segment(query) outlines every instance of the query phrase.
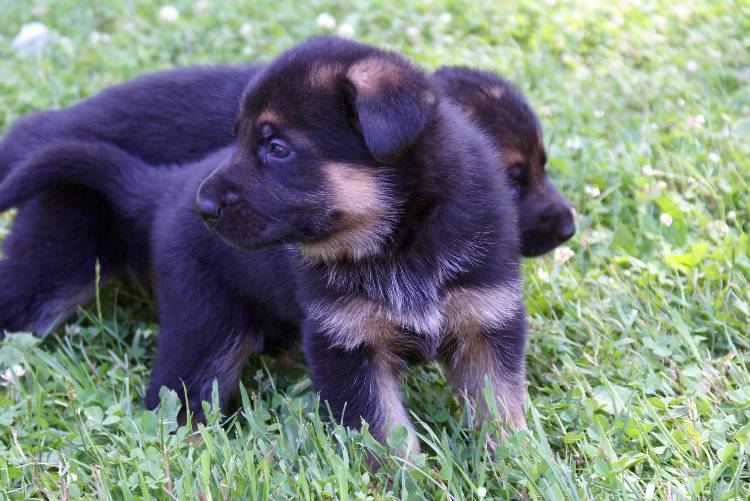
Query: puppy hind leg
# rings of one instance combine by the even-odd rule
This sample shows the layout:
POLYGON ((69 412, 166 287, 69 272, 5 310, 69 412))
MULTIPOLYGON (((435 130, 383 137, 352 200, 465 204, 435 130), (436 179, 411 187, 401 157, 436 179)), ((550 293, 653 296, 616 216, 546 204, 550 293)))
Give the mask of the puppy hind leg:
POLYGON ((103 277, 110 275, 116 267, 117 260, 111 213, 101 198, 93 193, 82 190, 60 188, 47 191, 32 199, 19 209, 11 228, 10 234, 3 243, 5 257, 0 263, 0 338, 3 331, 31 331, 41 335, 56 327, 72 314, 78 306, 91 298, 95 290, 96 262, 100 263, 103 277))
POLYGON ((30 280, 21 284, 15 277, 29 276, 22 271, 26 267, 16 265, 12 262, 0 262, 0 340, 6 332, 31 332, 39 336, 44 336, 58 327, 75 312, 78 306, 84 304, 94 296, 95 285, 93 279, 88 283, 77 285, 37 286, 30 280))

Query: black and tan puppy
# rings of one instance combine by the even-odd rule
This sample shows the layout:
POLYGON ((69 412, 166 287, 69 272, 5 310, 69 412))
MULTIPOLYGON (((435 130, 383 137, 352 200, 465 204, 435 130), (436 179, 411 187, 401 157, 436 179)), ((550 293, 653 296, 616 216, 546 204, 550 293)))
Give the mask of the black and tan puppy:
MULTIPOLYGON (((67 109, 41 112, 18 120, 0 143, 0 177, 52 142, 79 140, 107 142, 153 165, 188 163, 233 142, 233 127, 241 94, 247 82, 261 70, 262 66, 242 65, 185 68, 147 75, 110 88, 67 109)), ((0 261, 0 331, 29 330, 43 334, 63 320, 93 293, 95 263, 99 261, 105 279, 128 266, 144 265, 143 240, 123 239, 118 229, 124 225, 99 194, 77 186, 58 186, 43 191, 21 206, 10 235, 3 243, 6 259, 0 261)), ((504 157, 498 169, 508 165, 516 202, 521 208, 519 219, 522 255, 533 256, 550 250, 570 236, 575 229, 570 208, 547 178, 544 168, 545 156, 538 119, 521 94, 511 84, 490 73, 464 68, 441 68, 432 77, 441 92, 457 102, 490 137, 504 157)))
POLYGON ((521 233, 522 255, 529 257, 538 256, 548 252, 567 240, 575 233, 575 221, 569 204, 560 194, 548 178, 545 168, 547 161, 540 122, 522 94, 511 84, 492 73, 463 67, 445 67, 438 70, 433 77, 443 93, 458 103, 463 111, 476 121, 489 136, 501 153, 515 192, 516 201, 519 207, 519 221, 521 233))
MULTIPOLYGON (((109 145, 79 143, 50 148, 10 174, 0 186, 0 208, 6 208, 53 184, 78 183, 103 194, 125 221, 150 233, 161 325, 156 362, 146 400, 149 407, 157 405, 160 386, 186 392, 190 407, 200 415, 200 402, 208 397, 213 379, 218 381, 223 404, 236 387, 239 371, 248 353, 270 342, 302 334, 304 350, 314 384, 338 421, 357 428, 366 419, 374 435, 383 441, 391 426, 406 425, 415 448, 418 444, 400 399, 399 378, 409 365, 439 358, 457 389, 476 399, 488 380, 500 408, 511 423, 523 422, 525 320, 519 280, 519 244, 515 205, 492 146, 439 91, 432 80, 398 55, 346 40, 319 37, 286 52, 266 68, 244 92, 234 145, 186 168, 155 169, 109 145)), ((479 402, 480 417, 487 407, 479 402)))

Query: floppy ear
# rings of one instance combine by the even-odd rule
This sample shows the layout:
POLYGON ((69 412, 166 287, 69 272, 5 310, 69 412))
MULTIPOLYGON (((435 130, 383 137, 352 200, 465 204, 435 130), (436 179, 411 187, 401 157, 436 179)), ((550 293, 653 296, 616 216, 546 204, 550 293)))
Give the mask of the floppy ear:
POLYGON ((359 61, 350 67, 345 76, 352 90, 352 104, 362 133, 369 151, 378 160, 392 158, 413 144, 428 122, 436 105, 436 93, 432 90, 429 79, 423 72, 394 56, 378 55, 359 61))

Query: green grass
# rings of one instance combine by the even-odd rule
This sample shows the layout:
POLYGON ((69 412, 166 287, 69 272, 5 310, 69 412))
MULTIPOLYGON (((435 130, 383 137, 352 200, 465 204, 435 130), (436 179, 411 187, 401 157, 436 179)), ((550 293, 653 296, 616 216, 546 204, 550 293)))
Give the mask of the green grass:
POLYGON ((299 355, 290 366, 271 359, 252 359, 242 381, 242 410, 232 417, 212 413, 199 431, 202 442, 188 440, 186 428, 175 430, 176 396, 167 394, 160 412, 145 411, 141 404, 158 330, 152 300, 145 294, 112 287, 42 343, 20 333, 0 342, 0 371, 19 366, 26 372, 0 387, 0 498, 19 499, 229 499, 233 498, 368 499, 602 499, 750 499, 750 258, 750 160, 750 3, 746 0, 672 2, 536 0, 513 6, 493 1, 419 1, 408 7, 394 1, 225 2, 202 11, 185 1, 174 2, 181 16, 174 24, 159 20, 159 5, 143 1, 0 1, 0 128, 33 109, 63 106, 144 71, 194 63, 265 58, 321 30, 314 21, 321 11, 351 25, 360 40, 403 51, 428 68, 457 62, 496 70, 517 82, 542 114, 554 180, 578 210, 580 231, 569 245, 576 254, 565 263, 550 257, 526 261, 524 273, 530 332, 528 344, 528 431, 515 433, 490 457, 483 447, 484 435, 468 428, 468 417, 434 365, 410 373, 404 394, 422 440, 423 453, 407 462, 387 454, 367 433, 351 432, 323 421, 299 355), (9 46, 22 23, 41 20, 59 35, 39 58, 19 59, 9 46), (363 459, 371 452, 381 455, 383 466, 374 472, 363 459), (253 30, 239 33, 246 20, 253 30))

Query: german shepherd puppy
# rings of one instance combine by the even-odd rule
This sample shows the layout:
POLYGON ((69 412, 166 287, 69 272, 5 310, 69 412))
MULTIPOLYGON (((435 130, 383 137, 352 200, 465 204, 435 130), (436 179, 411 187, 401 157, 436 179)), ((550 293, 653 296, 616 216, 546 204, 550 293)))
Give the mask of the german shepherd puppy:
POLYGON ((457 102, 463 111, 469 115, 489 136, 501 154, 514 190, 514 196, 519 209, 519 220, 521 235, 521 254, 531 258, 548 252, 572 237, 576 229, 572 209, 548 178, 545 168, 547 161, 540 122, 523 95, 510 83, 492 73, 463 67, 442 67, 434 75, 434 79, 444 94, 457 102))
POLYGON ((444 364, 451 381, 461 393, 477 399, 479 420, 488 412, 480 391, 488 383, 509 423, 523 423, 525 319, 519 276, 519 244, 516 208, 493 147, 456 106, 444 99, 434 81, 400 56, 348 40, 327 37, 310 40, 282 54, 259 74, 243 93, 234 144, 191 166, 156 169, 106 143, 71 143, 51 147, 10 173, 0 186, 0 211, 25 200, 47 186, 76 183, 102 194, 130 230, 149 234, 161 324, 156 360, 145 403, 154 408, 162 385, 186 395, 188 407, 200 418, 200 402, 208 398, 213 380, 217 380, 223 406, 235 389, 246 355, 274 341, 300 335, 314 385, 336 420, 357 428, 364 418, 374 436, 383 441, 392 426, 407 426, 413 451, 419 446, 400 399, 399 378, 409 365, 437 359, 444 364))

